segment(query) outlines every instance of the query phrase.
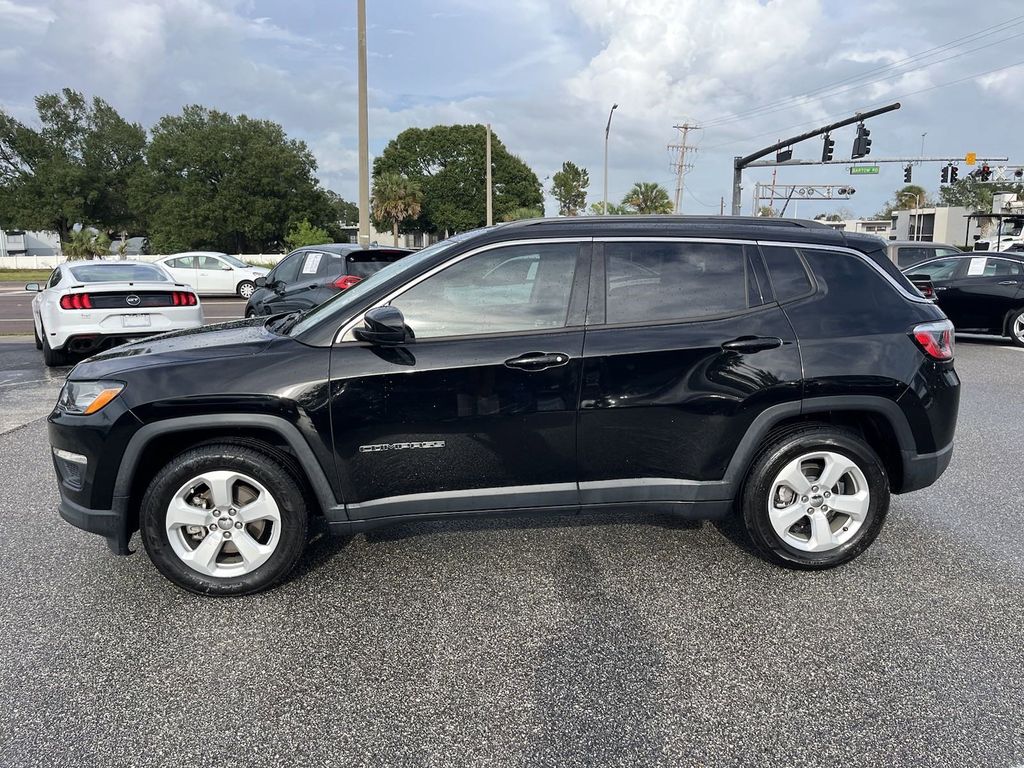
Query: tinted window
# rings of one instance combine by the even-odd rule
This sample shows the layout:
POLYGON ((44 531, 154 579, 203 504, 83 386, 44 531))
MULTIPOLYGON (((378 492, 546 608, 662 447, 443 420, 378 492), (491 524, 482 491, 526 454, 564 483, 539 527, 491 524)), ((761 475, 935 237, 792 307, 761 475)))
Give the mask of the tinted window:
POLYGON ((819 291, 826 299, 821 321, 826 330, 833 321, 836 328, 858 328, 863 334, 891 330, 894 317, 900 317, 906 306, 905 301, 897 290, 887 279, 859 257, 841 252, 801 249, 801 253, 815 275, 819 291))
POLYGON ((371 259, 363 258, 355 259, 351 257, 346 258, 345 269, 345 274, 351 275, 363 278, 373 274, 397 259, 400 255, 392 255, 371 259))
POLYGON ((392 304, 402 310, 407 324, 418 338, 486 333, 509 332, 564 327, 567 317, 572 283, 579 246, 573 242, 556 244, 511 246, 483 252, 462 260, 414 286, 396 298, 392 304))
POLYGON ((61 270, 57 268, 53 270, 46 286, 48 288, 52 287, 56 285, 60 282, 61 276, 61 270))
POLYGON ((966 276, 973 277, 1011 277, 1021 275, 1022 269, 1019 263, 1004 259, 996 258, 975 258, 971 258, 966 276))
POLYGON ((927 276, 931 281, 952 279, 961 263, 961 259, 942 259, 915 266, 906 274, 927 276))
POLYGON ((949 248, 940 248, 935 249, 936 256, 941 257, 945 257, 957 255, 961 252, 957 250, 949 248))
POLYGON ((724 314, 743 310, 762 303, 742 246, 705 243, 609 243, 605 244, 607 293, 607 323, 670 320, 724 314))
POLYGON ((291 254, 284 259, 273 271, 272 275, 274 280, 289 284, 295 282, 300 267, 306 255, 304 251, 299 251, 291 254))
POLYGON ((135 282, 150 281, 168 281, 166 274, 159 268, 151 265, 137 264, 113 263, 109 264, 86 264, 74 266, 69 268, 75 280, 84 283, 119 281, 135 282))
POLYGON ((925 261, 935 256, 935 250, 931 248, 921 247, 899 247, 897 253, 897 263, 901 268, 925 261))
POLYGON ((783 302, 808 294, 811 289, 811 282, 796 250, 792 248, 780 247, 762 247, 762 252, 768 265, 770 277, 776 301, 783 302))

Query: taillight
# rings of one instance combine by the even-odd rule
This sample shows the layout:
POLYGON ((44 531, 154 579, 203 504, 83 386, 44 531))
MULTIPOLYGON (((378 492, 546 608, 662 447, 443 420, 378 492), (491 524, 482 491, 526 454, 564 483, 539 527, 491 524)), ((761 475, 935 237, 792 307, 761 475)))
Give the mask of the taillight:
POLYGON ((172 293, 172 305, 177 306, 195 306, 197 303, 197 298, 195 294, 188 292, 178 292, 176 291, 172 293))
POLYGON ((340 290, 345 290, 353 286, 357 283, 361 281, 361 277, 350 275, 344 275, 340 277, 333 283, 334 287, 340 290))
POLYGON ((947 361, 953 359, 954 349, 954 328, 950 320, 942 320, 918 325, 913 328, 912 335, 913 339, 926 354, 934 360, 947 361))
POLYGON ((925 298, 932 299, 936 296, 933 287, 930 285, 922 285, 918 287, 920 292, 925 298))
POLYGON ((86 309, 93 309, 91 298, 88 294, 83 293, 81 294, 69 294, 61 297, 59 304, 62 309, 73 309, 77 310, 86 309))

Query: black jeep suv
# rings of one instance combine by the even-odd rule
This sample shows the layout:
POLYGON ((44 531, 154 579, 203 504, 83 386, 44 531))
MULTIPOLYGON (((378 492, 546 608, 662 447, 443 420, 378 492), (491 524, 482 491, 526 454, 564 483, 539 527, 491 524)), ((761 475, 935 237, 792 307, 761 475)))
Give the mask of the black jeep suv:
POLYGON ((828 568, 848 561, 866 549, 882 527, 891 494, 931 485, 950 462, 959 396, 951 325, 939 308, 921 296, 887 257, 884 241, 795 220, 668 217, 592 217, 515 222, 459 235, 396 262, 309 312, 257 318, 150 338, 94 356, 73 369, 48 423, 64 519, 106 537, 115 553, 126 554, 135 529, 160 572, 187 590, 236 595, 263 589, 286 577, 314 529, 349 534, 392 522, 465 514, 642 508, 707 519, 736 515, 757 548, 773 562, 800 568, 828 568))

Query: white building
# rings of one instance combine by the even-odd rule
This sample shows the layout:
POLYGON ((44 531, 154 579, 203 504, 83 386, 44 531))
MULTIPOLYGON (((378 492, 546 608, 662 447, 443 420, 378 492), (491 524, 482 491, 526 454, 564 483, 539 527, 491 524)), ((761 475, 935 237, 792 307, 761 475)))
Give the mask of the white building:
POLYGON ((835 229, 846 232, 872 234, 889 240, 891 224, 890 220, 866 219, 847 219, 839 221, 823 221, 821 222, 835 229))
POLYGON ((967 215, 972 211, 965 207, 929 207, 918 209, 914 208, 893 211, 889 236, 889 240, 917 240, 949 244, 961 247, 972 245, 980 232, 975 218, 968 219, 967 215))

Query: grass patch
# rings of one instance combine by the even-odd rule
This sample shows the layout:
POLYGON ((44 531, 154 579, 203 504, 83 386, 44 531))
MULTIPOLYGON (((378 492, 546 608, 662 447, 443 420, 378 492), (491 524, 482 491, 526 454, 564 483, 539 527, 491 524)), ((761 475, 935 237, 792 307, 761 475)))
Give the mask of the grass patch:
POLYGON ((52 270, 9 269, 8 269, 0 269, 0 282, 23 282, 21 283, 36 282, 43 283, 50 277, 52 270))

